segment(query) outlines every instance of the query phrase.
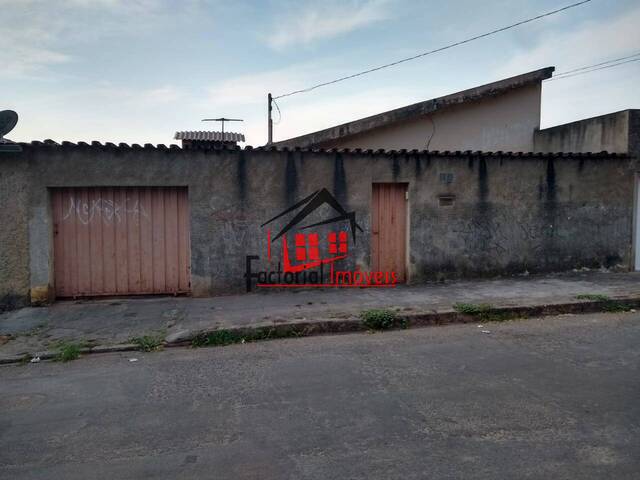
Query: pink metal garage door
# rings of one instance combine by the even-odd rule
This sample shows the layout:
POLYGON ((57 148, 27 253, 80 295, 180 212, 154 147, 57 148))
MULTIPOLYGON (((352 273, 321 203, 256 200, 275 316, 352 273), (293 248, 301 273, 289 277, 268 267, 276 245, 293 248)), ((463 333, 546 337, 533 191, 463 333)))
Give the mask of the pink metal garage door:
POLYGON ((190 291, 190 263, 189 210, 187 189, 182 187, 111 187, 107 188, 52 188, 52 211, 54 227, 54 254, 55 290, 58 297, 171 293, 184 293, 190 291))

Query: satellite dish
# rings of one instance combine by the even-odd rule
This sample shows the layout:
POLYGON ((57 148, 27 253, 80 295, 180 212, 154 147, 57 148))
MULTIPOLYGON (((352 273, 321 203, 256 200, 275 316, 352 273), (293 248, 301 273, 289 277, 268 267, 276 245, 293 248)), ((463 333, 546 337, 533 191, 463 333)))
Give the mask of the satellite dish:
POLYGON ((1 138, 12 130, 16 126, 18 119, 18 115, 15 111, 11 110, 0 111, 0 138, 1 138))

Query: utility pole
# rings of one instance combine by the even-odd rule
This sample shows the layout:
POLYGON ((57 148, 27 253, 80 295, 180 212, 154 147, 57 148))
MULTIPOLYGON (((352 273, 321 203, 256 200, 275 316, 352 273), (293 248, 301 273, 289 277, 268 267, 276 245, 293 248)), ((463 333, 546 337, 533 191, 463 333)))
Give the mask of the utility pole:
POLYGON ((273 130, 272 109, 272 103, 273 99, 271 93, 268 93, 268 140, 267 144, 269 145, 272 144, 273 140, 273 130))

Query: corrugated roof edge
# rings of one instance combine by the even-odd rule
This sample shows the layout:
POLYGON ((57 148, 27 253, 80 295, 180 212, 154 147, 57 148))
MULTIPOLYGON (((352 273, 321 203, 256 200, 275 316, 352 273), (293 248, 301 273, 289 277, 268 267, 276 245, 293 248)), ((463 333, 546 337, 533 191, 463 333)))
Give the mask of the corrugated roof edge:
POLYGON ((110 142, 102 143, 97 141, 76 143, 65 141, 59 143, 52 140, 43 141, 17 142, 17 144, 27 149, 34 147, 45 148, 98 148, 104 150, 154 150, 180 152, 187 155, 195 153, 215 153, 225 151, 244 151, 288 153, 293 152, 321 154, 372 155, 405 156, 409 155, 455 157, 481 156, 494 157, 542 158, 557 157, 566 158, 601 157, 630 158, 630 154, 603 151, 599 152, 553 152, 549 153, 535 152, 473 151, 469 150, 465 151, 408 150, 404 149, 399 150, 347 149, 339 149, 335 148, 329 149, 273 146, 262 146, 258 147, 246 146, 242 148, 238 146, 223 146, 211 148, 194 148, 184 149, 174 144, 167 145, 146 143, 143 147, 139 144, 130 144, 123 143, 115 144, 110 142))

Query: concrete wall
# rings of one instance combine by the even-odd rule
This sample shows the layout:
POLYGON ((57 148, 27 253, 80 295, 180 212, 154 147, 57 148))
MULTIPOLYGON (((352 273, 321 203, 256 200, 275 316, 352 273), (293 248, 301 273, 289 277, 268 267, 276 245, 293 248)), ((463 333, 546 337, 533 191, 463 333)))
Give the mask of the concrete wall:
POLYGON ((508 91, 496 97, 490 97, 445 108, 425 117, 399 123, 369 131, 362 134, 341 139, 323 144, 324 148, 356 148, 393 150, 398 149, 426 149, 433 150, 512 151, 516 152, 523 151, 528 152, 533 150, 533 132, 540 127, 540 112, 541 90, 540 83, 508 91))
POLYGON ((628 111, 629 119, 629 126, 628 141, 629 145, 628 149, 628 153, 636 159, 640 159, 640 109, 634 109, 628 111))
MULTIPOLYGON (((619 153, 630 153, 630 138, 629 134, 633 119, 638 117, 639 110, 626 110, 618 112, 582 120, 545 129, 536 132, 534 138, 534 151, 539 152, 598 152, 603 151, 619 153)), ((636 131, 636 136, 640 135, 640 131, 636 131)))
POLYGON ((245 256, 252 254, 260 255, 264 266, 266 245, 262 223, 316 190, 327 187, 347 209, 354 210, 365 233, 360 234, 353 255, 343 267, 369 269, 370 207, 373 182, 407 182, 409 186, 409 275, 412 283, 449 277, 553 271, 584 267, 630 267, 634 185, 627 158, 604 156, 549 157, 539 156, 478 156, 396 152, 386 153, 311 151, 278 151, 268 149, 207 151, 149 148, 120 148, 113 146, 68 146, 23 145, 24 151, 9 162, 0 162, 3 207, 0 213, 0 243, 3 265, 0 281, 0 297, 9 294, 21 299, 53 284, 53 259, 48 188, 67 186, 188 186, 191 209, 192 285, 193 295, 208 295, 244 289, 245 256), (455 195, 454 206, 439 206, 439 195, 455 195))
POLYGON ((28 164, 18 153, 0 153, 0 313, 4 310, 23 306, 29 304, 29 290, 30 286, 29 273, 28 212, 28 164))

